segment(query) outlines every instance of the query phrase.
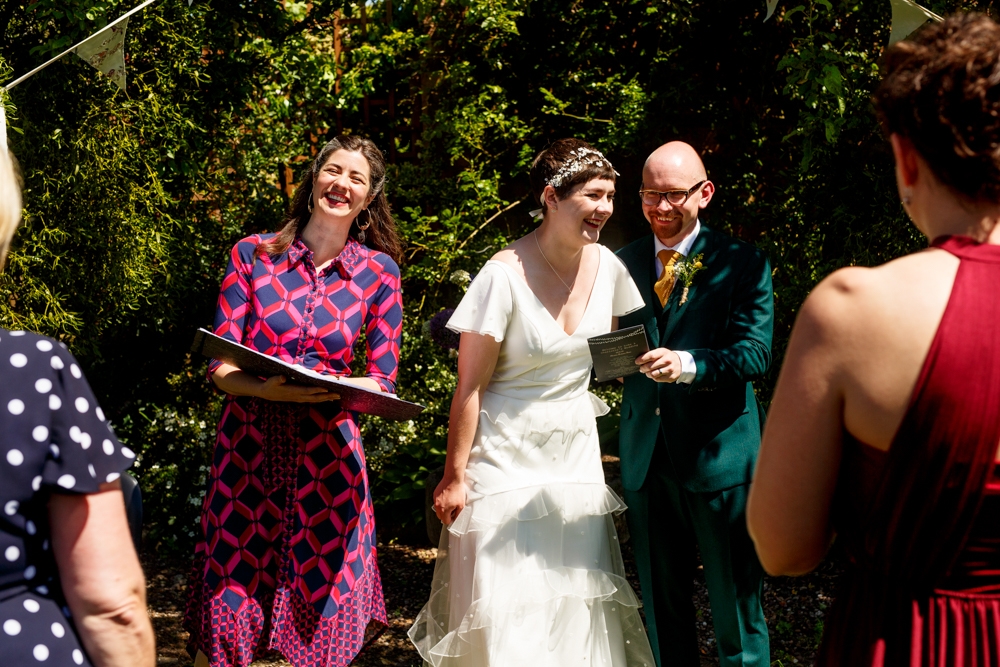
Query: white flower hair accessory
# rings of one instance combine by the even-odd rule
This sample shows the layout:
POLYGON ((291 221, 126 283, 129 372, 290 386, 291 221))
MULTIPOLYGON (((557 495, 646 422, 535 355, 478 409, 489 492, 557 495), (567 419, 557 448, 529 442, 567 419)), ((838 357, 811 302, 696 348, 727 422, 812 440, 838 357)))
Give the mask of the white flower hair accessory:
POLYGON ((590 165, 597 165, 604 163, 614 172, 616 176, 620 176, 606 157, 600 152, 595 149, 584 147, 580 147, 570 152, 570 157, 546 183, 554 188, 558 188, 569 179, 590 165))

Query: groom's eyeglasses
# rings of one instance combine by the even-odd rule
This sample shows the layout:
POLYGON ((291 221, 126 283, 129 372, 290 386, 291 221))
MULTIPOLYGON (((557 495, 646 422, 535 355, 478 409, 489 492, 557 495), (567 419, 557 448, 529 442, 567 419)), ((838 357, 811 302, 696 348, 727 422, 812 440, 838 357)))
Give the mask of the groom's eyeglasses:
POLYGON ((681 206, 695 192, 705 184, 708 180, 703 180, 686 190, 673 190, 667 191, 643 190, 639 191, 640 196, 643 203, 648 206, 657 206, 662 199, 666 199, 668 203, 674 206, 681 206))

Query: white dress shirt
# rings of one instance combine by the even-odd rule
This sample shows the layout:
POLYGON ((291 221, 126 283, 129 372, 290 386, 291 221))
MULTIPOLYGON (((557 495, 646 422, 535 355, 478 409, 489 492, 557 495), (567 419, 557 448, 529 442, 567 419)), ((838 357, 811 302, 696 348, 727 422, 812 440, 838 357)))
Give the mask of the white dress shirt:
MULTIPOLYGON (((667 246, 654 234, 655 275, 658 279, 663 270, 663 264, 658 257, 661 250, 676 251, 686 258, 690 253, 692 247, 701 229, 700 220, 696 220, 693 231, 679 243, 674 246, 667 246)), ((676 381, 678 383, 689 384, 694 381, 697 369, 693 356, 687 351, 674 350, 680 359, 682 368, 680 376, 676 381)))

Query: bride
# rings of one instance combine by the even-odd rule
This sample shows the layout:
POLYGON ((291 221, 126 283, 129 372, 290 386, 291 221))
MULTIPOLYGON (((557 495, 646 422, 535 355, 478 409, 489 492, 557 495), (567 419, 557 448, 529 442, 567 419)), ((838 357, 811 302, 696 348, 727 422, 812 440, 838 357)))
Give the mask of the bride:
POLYGON ((492 257, 477 275, 447 326, 461 334, 457 389, 452 403, 445 475, 434 494, 436 515, 448 526, 441 539, 430 598, 408 634, 425 661, 437 667, 492 667, 528 664, 535 666, 655 667, 638 611, 638 600, 626 580, 611 514, 626 507, 604 483, 595 418, 609 408, 587 390, 592 367, 587 338, 616 329, 617 317, 642 307, 643 301, 625 266, 597 240, 613 211, 616 172, 604 156, 584 141, 564 138, 537 155, 529 173, 533 192, 542 204, 540 226, 492 257))

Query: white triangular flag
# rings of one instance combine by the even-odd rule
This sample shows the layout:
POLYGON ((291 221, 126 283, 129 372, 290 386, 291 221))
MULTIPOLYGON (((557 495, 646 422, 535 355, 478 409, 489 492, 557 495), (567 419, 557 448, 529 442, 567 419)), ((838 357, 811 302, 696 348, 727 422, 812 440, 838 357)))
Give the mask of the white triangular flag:
POLYGON ((124 65, 124 44, 125 28, 128 18, 158 0, 147 0, 120 17, 100 31, 66 50, 3 87, 9 90, 56 62, 71 52, 77 52, 80 57, 114 79, 116 84, 124 89, 125 82, 124 65))
POLYGON ((766 22, 773 14, 775 10, 779 0, 766 0, 767 12, 764 21, 766 22))
POLYGON ((104 74, 110 77, 114 83, 124 90, 125 84, 124 42, 128 18, 108 27, 94 35, 78 46, 73 50, 77 55, 104 74))
POLYGON ((928 20, 942 21, 943 18, 910 0, 890 0, 892 9, 891 30, 889 41, 891 45, 905 38, 921 26, 928 20))

